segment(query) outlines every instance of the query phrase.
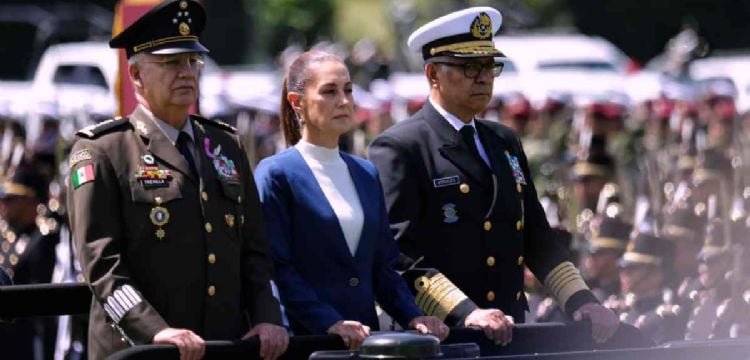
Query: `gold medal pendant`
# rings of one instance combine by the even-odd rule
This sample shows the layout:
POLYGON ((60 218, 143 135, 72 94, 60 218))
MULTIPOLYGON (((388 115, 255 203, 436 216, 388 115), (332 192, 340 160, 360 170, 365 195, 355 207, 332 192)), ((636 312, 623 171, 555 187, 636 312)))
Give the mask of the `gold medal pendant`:
POLYGON ((159 206, 161 203, 161 198, 157 196, 156 200, 157 206, 152 208, 149 216, 151 221, 154 225, 158 227, 155 233, 156 237, 161 241, 166 235, 165 231, 162 227, 168 223, 170 218, 170 214, 167 208, 159 206))

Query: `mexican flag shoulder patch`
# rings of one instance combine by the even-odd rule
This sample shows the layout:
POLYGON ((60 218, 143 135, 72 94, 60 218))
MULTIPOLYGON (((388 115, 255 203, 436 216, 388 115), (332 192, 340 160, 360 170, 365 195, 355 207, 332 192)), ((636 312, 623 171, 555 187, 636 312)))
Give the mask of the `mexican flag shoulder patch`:
POLYGON ((95 177, 94 168, 94 163, 90 163, 80 167, 72 173, 72 182, 74 189, 76 189, 85 183, 93 181, 95 177))

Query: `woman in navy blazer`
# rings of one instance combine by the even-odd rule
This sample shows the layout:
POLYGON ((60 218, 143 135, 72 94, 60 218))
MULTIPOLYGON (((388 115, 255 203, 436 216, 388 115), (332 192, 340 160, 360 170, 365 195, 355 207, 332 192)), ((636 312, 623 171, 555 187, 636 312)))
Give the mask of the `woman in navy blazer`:
POLYGON ((281 122, 287 144, 295 146, 260 162, 255 173, 274 259, 280 296, 293 331, 297 334, 338 334, 350 348, 357 348, 372 329, 378 329, 375 301, 402 326, 433 334, 444 340, 449 330, 438 318, 422 315, 404 281, 393 268, 399 253, 389 228, 383 193, 375 167, 368 161, 338 151, 339 136, 351 128, 354 110, 351 79, 345 65, 337 56, 321 51, 309 51, 299 56, 292 64, 283 85, 281 122))

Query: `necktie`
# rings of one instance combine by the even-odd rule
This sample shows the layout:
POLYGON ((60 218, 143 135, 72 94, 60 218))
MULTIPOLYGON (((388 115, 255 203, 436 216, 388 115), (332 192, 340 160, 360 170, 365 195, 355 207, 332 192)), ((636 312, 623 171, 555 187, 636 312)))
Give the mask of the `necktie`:
POLYGON ((486 165, 486 164, 480 155, 474 139, 475 128, 469 125, 464 125, 459 131, 465 143, 470 150, 472 154, 481 164, 486 165))
POLYGON ((188 162, 191 171, 193 176, 197 177, 197 170, 196 166, 195 161, 190 150, 190 138, 188 134, 182 131, 181 131, 178 136, 176 143, 176 146, 178 150, 188 162))

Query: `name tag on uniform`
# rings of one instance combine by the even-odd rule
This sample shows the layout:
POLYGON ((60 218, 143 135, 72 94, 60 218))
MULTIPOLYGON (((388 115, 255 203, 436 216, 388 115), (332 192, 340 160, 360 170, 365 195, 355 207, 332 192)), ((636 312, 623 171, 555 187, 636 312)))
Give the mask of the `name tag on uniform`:
POLYGON ((434 188, 438 188, 456 185, 458 185, 460 182, 459 176, 455 175, 455 176, 446 177, 437 179, 433 179, 433 182, 434 188))

